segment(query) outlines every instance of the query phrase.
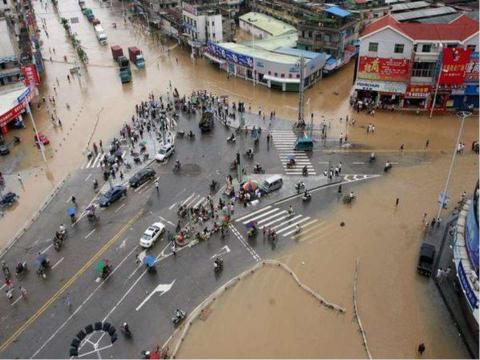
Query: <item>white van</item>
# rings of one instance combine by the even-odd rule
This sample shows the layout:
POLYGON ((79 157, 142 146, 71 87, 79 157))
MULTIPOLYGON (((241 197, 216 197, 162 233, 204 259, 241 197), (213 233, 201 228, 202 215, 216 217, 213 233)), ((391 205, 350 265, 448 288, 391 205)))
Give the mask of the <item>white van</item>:
POLYGON ((94 27, 95 32, 97 39, 101 45, 106 45, 107 43, 107 37, 105 31, 101 25, 99 24, 94 27))
POLYGON ((272 192, 281 188, 283 184, 283 180, 281 176, 277 175, 274 175, 264 180, 260 186, 260 190, 265 194, 271 193, 272 192))

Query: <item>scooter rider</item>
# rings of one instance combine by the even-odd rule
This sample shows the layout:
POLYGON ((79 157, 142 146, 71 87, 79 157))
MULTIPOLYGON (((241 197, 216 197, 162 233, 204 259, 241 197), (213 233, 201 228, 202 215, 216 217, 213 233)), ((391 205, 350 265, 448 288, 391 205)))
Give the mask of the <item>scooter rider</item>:
POLYGON ((175 163, 175 168, 180 169, 181 165, 180 161, 178 160, 176 160, 175 163))
POLYGON ((349 194, 349 199, 352 200, 355 198, 354 192, 352 190, 349 194))
POLYGON ((8 265, 4 262, 6 261, 2 261, 2 271, 6 279, 10 278, 10 271, 8 265))
POLYGON ((291 205, 290 206, 288 210, 288 215, 291 216, 294 214, 294 211, 291 205))
POLYGON ((122 328, 125 333, 127 336, 131 336, 132 335, 131 331, 127 322, 125 322, 122 324, 122 328))
POLYGON ((302 170, 303 175, 308 175, 308 170, 307 165, 305 165, 302 170))
POLYGON ((373 152, 370 154, 369 161, 371 162, 375 160, 376 159, 376 155, 375 152, 373 152))
POLYGON ((311 194, 307 191, 309 190, 305 189, 304 196, 302 196, 306 199, 307 199, 311 197, 311 194))
POLYGON ((19 262, 16 267, 16 274, 21 274, 25 269, 25 267, 22 262, 19 262))
POLYGON ((97 190, 99 185, 97 179, 94 179, 93 182, 93 188, 95 192, 97 190))

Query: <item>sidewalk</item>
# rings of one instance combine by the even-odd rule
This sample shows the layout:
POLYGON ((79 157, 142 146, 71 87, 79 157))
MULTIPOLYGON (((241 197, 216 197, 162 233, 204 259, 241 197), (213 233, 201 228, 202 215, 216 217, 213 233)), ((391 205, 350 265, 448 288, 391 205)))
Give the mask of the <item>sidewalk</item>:
POLYGON ((449 233, 450 224, 455 224, 458 216, 455 214, 451 214, 440 227, 430 228, 426 231, 424 238, 425 242, 432 244, 436 247, 437 256, 432 277, 445 305, 451 316, 455 326, 465 345, 472 358, 479 358, 479 349, 478 334, 475 334, 468 325, 463 309, 462 298, 463 295, 457 283, 457 278, 453 261, 453 250, 451 246, 453 242, 453 235, 449 233), (436 273, 439 268, 445 269, 449 267, 453 270, 446 279, 436 279, 436 273))

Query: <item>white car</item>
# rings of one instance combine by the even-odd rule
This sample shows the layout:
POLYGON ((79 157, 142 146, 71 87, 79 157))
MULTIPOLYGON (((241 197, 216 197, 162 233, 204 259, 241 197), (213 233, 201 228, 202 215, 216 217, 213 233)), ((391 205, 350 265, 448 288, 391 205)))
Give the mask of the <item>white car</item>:
POLYGON ((155 156, 155 159, 158 161, 162 162, 164 161, 174 153, 175 149, 174 145, 172 144, 167 143, 167 144, 162 146, 155 156))
POLYGON ((148 227, 145 231, 139 242, 141 247, 147 248, 151 247, 154 243, 161 235, 164 231, 165 230, 165 226, 162 222, 157 222, 148 227))

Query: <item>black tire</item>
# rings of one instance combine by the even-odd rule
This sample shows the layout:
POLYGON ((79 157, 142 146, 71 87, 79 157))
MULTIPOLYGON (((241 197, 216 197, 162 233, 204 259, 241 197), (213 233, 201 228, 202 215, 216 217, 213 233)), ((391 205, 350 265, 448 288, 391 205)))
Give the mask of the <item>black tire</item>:
POLYGON ((110 205, 110 201, 107 201, 106 203, 106 207, 109 207, 110 205))

